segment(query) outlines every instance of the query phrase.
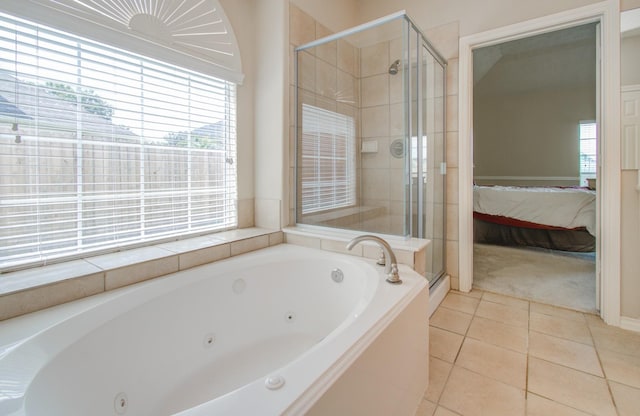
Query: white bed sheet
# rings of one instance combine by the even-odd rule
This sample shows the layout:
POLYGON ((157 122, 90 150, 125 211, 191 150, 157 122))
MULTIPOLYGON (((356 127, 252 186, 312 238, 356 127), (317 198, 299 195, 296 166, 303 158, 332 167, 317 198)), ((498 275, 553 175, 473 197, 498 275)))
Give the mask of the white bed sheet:
POLYGON ((576 188, 526 187, 497 186, 474 186, 474 211, 491 215, 497 215, 540 224, 569 228, 586 227, 589 233, 595 236, 596 231, 596 196, 595 191, 576 188))

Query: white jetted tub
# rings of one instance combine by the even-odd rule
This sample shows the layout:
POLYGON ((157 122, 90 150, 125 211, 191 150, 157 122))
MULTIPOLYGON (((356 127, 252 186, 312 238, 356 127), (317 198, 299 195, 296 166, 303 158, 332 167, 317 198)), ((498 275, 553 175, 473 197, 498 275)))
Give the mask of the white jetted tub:
POLYGON ((402 285, 386 284, 381 267, 366 259, 284 244, 184 271, 0 323, 0 415, 136 415, 288 415, 370 411, 374 414, 412 414, 427 384, 428 334, 426 280, 401 264, 402 285))

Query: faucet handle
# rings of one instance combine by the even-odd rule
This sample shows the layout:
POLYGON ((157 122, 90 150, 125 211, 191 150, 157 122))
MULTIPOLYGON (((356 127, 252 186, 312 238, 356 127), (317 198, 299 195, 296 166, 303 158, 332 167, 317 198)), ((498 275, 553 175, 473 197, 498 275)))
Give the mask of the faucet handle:
POLYGON ((393 284, 401 284, 402 282, 399 275, 398 270, 397 264, 393 263, 392 262, 390 271, 386 280, 386 281, 393 284))
POLYGON ((380 252, 379 257, 376 262, 377 265, 384 266, 386 265, 386 261, 384 253, 384 250, 381 249, 380 252))

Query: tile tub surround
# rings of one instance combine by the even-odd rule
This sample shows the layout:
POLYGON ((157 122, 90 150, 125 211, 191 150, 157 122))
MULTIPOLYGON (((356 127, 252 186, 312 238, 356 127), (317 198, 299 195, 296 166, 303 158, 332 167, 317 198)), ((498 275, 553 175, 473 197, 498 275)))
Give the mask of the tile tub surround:
POLYGON ((487 292, 475 290, 467 294, 451 290, 430 320, 430 365, 429 386, 415 416, 471 415, 512 416, 603 416, 610 415, 626 416, 637 415, 640 408, 640 334, 608 326, 596 315, 569 310, 487 292))
MULTIPOLYGON (((372 233, 328 229, 320 227, 318 228, 302 226, 303 227, 287 227, 283 229, 284 237, 287 243, 305 246, 330 251, 365 257, 371 259, 378 259, 381 251, 380 247, 374 243, 366 241, 357 245, 349 252, 346 248, 347 243, 353 238, 359 235, 372 233)), ((390 245, 396 257, 398 263, 407 265, 420 274, 424 276, 425 272, 425 253, 430 243, 429 239, 384 237, 390 245)))
POLYGON ((247 228, 228 231, 140 248, 9 273, 0 275, 0 320, 7 319, 143 281, 218 260, 279 244, 284 241, 282 232, 258 228, 247 228))

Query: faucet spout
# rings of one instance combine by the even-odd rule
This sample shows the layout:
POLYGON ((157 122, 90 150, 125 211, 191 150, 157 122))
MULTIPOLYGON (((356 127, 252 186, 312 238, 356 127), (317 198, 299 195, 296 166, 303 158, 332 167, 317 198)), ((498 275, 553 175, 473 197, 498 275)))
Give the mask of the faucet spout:
POLYGON ((378 244, 381 248, 384 254, 386 260, 385 265, 385 272, 388 276, 386 280, 390 283, 396 284, 403 283, 398 274, 397 261, 395 255, 387 241, 379 237, 372 235, 361 235, 354 238, 347 244, 346 248, 350 250, 357 244, 364 241, 372 241, 378 244))

